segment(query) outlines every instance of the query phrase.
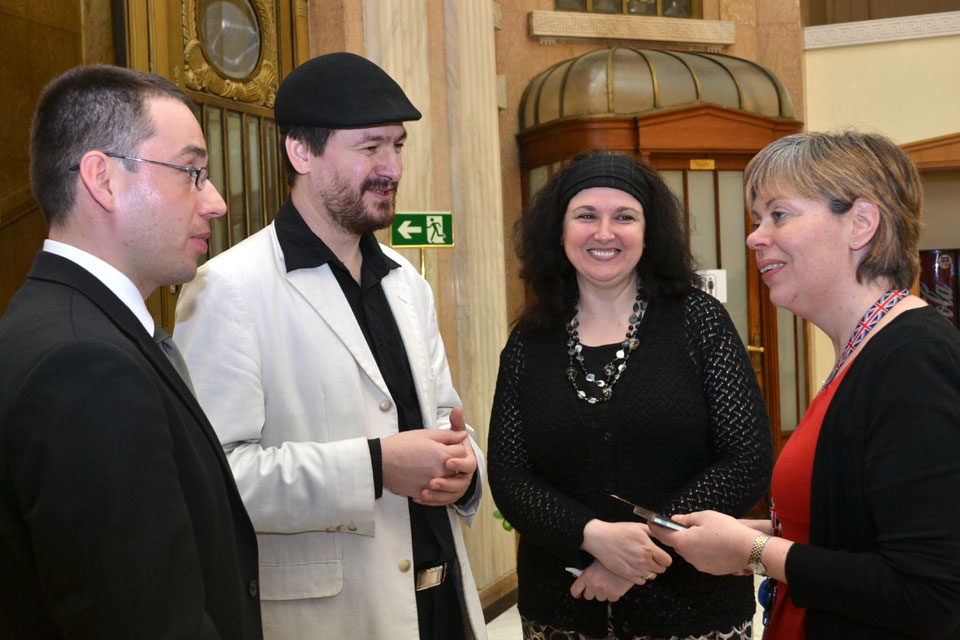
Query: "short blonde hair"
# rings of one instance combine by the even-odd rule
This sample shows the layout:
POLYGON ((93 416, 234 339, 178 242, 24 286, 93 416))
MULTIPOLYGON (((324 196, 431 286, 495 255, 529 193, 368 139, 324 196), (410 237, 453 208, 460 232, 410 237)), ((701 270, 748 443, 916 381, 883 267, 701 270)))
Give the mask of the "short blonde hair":
POLYGON ((825 202, 834 214, 845 215, 859 197, 868 200, 880 209, 880 223, 856 272, 858 282, 889 278, 895 288, 909 288, 917 278, 919 271, 918 241, 921 228, 923 197, 922 184, 915 164, 897 145, 883 135, 846 131, 841 133, 804 133, 787 136, 770 144, 751 160, 745 170, 744 181, 747 200, 752 205, 760 195, 791 195, 825 202))

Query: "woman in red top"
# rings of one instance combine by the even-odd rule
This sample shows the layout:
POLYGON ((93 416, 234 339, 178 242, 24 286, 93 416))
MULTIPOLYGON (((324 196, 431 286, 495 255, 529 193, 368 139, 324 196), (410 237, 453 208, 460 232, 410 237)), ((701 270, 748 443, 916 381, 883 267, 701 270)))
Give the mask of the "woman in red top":
POLYGON ((917 278, 922 187, 914 164, 896 145, 882 136, 850 132, 797 134, 774 142, 752 160, 745 172, 746 193, 755 225, 747 240, 773 303, 813 322, 831 338, 836 352, 836 365, 776 463, 771 487, 772 521, 739 520, 711 511, 675 516, 690 529, 678 532, 651 525, 651 531, 701 571, 716 574, 757 572, 776 580, 775 604, 765 639, 960 638, 960 333, 907 289, 917 278))

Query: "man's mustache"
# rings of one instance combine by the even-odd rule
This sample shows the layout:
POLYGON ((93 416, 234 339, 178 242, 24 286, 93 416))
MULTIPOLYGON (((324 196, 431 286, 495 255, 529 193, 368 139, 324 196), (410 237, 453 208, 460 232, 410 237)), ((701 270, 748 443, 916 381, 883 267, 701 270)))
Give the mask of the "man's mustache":
POLYGON ((373 190, 386 191, 396 191, 398 183, 385 178, 381 178, 377 179, 370 179, 365 181, 362 185, 361 191, 373 190))

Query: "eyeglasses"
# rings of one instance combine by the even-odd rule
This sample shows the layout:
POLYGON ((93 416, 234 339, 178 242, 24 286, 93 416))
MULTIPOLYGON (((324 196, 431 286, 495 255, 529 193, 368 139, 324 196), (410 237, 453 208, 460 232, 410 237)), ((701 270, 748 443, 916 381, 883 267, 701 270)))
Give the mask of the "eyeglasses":
MULTIPOLYGON (((179 165, 136 157, 108 152, 104 152, 105 155, 112 158, 121 159, 158 165, 175 169, 186 172, 192 176, 197 189, 202 190, 206 183, 209 177, 207 167, 199 168, 179 165)), ((69 168, 70 171, 79 171, 79 163, 69 168)))

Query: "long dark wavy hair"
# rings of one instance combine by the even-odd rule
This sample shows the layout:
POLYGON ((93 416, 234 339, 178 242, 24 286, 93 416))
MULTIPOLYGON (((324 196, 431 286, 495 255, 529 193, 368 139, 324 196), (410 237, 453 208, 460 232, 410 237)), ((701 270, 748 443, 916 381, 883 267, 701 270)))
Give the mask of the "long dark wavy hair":
MULTIPOLYGON (((528 301, 516 323, 521 329, 530 330, 554 328, 568 321, 573 314, 578 292, 575 270, 569 261, 562 246, 562 225, 566 209, 560 198, 564 180, 572 167, 586 158, 610 152, 592 151, 579 154, 552 176, 537 195, 530 212, 516 223, 517 254, 522 264, 520 276, 528 284, 528 301)), ((694 270, 686 236, 682 206, 659 175, 641 163, 636 163, 646 178, 648 206, 644 207, 645 229, 644 236, 645 246, 636 271, 650 299, 683 296, 700 283, 700 278, 694 270)))

